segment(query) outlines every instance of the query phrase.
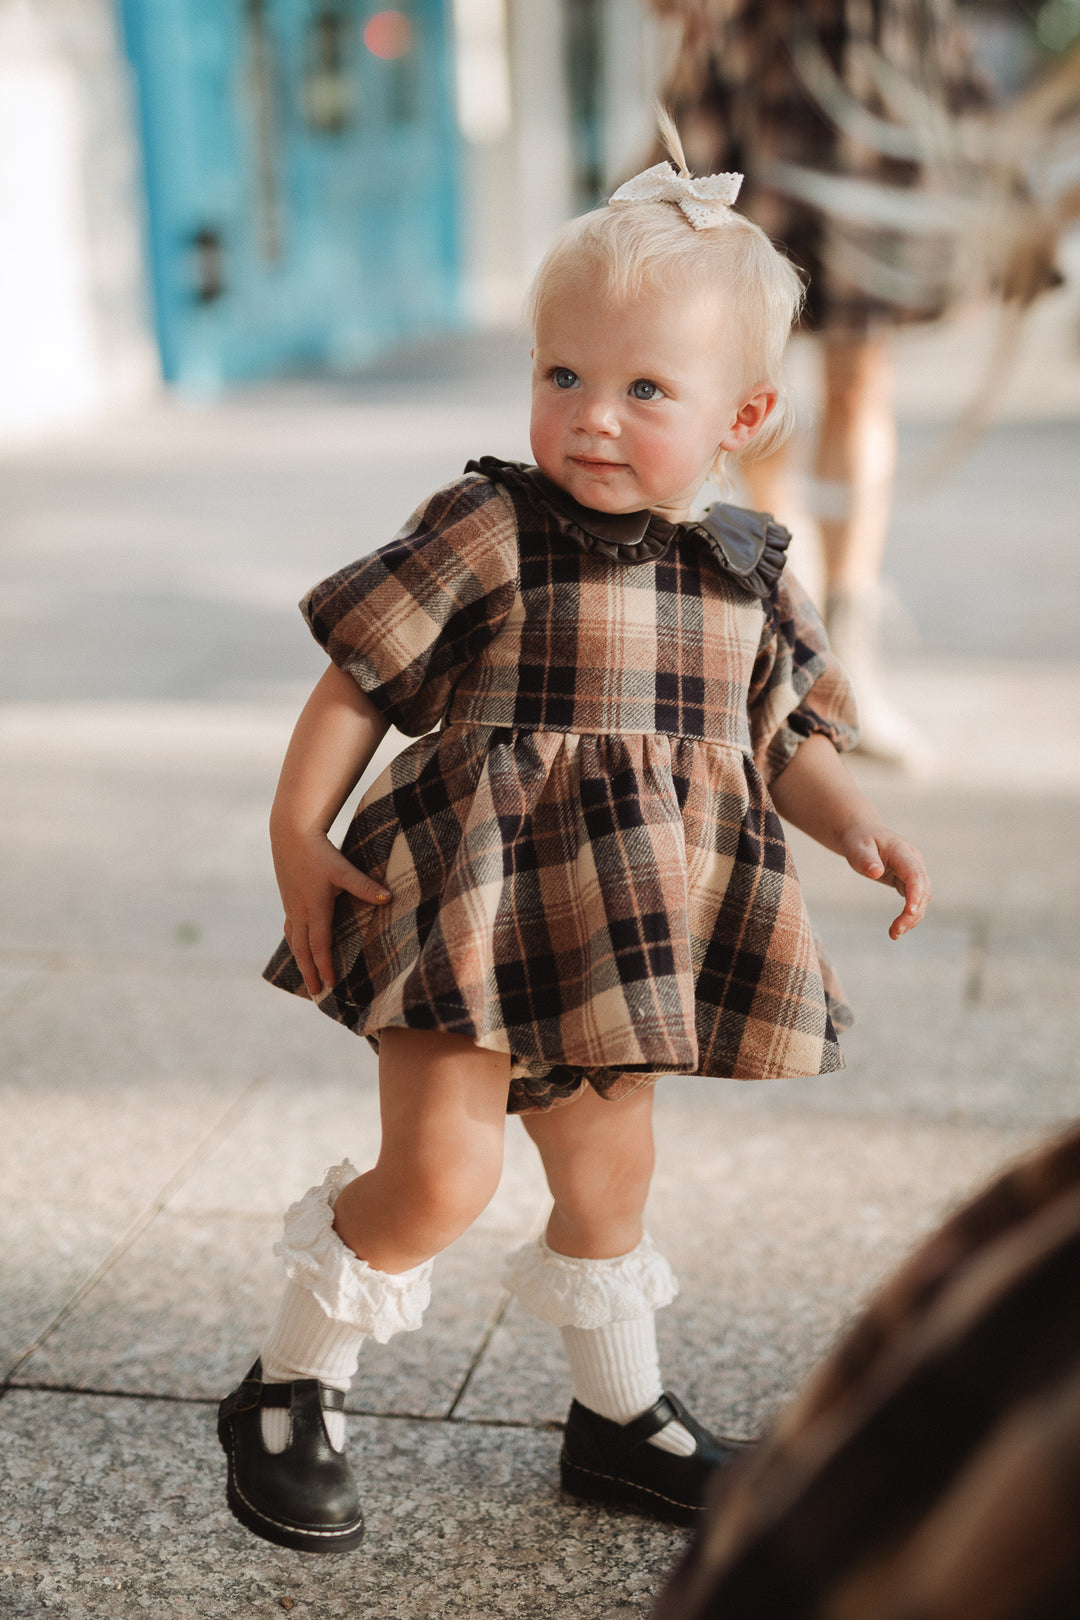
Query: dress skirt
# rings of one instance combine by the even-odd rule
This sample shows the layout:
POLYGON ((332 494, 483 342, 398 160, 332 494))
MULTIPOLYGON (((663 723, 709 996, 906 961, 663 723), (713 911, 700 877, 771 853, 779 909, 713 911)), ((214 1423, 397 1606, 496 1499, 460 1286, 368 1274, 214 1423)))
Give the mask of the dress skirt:
MULTIPOLYGON (((387 1026, 459 1033, 511 1057, 511 1111, 545 1108, 573 1097, 584 1083, 613 1099, 662 1074, 685 1072, 743 1079, 820 1074, 843 1066, 835 1029, 844 1011, 830 990, 765 775, 813 729, 843 731, 839 712, 851 703, 842 674, 818 646, 797 640, 790 594, 767 615, 760 600, 730 584, 691 534, 677 535, 667 559, 630 567, 582 554, 543 505, 470 478, 434 497, 396 542, 315 589, 305 611, 329 652, 397 722, 417 731, 441 721, 402 752, 365 793, 342 846, 349 860, 391 891, 391 902, 372 906, 340 894, 334 919, 335 983, 319 1000, 320 1010, 374 1042, 387 1026), (755 679, 768 730, 756 759, 746 697, 755 679), (821 704, 792 719, 802 686, 821 704), (678 665, 681 691, 665 678, 668 664, 678 665)), ((284 942, 265 971, 271 982, 300 996, 307 991, 284 942)))

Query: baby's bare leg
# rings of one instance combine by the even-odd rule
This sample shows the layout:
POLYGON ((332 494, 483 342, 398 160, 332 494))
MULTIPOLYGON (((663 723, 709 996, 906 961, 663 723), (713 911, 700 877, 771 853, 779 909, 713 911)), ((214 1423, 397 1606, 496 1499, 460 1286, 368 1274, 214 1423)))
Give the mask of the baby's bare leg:
POLYGON ((550 1247, 561 1254, 597 1260, 626 1254, 641 1242, 642 1220, 654 1166, 652 1122, 653 1086, 647 1085, 616 1102, 605 1101, 589 1086, 569 1105, 544 1113, 523 1116, 523 1124, 539 1150, 555 1205, 546 1231, 550 1247))
POLYGON ((406 1271, 433 1257, 463 1233, 491 1201, 501 1174, 509 1077, 509 1056, 479 1048, 467 1037, 389 1027, 380 1033, 380 1106, 383 1136, 376 1166, 345 1186, 334 1206, 334 1227, 344 1243, 373 1269, 391 1274, 406 1271))
POLYGON ((356 1484, 345 1454, 344 1399, 367 1337, 383 1344, 397 1333, 418 1328, 428 1300, 432 1257, 469 1226, 491 1198, 500 1176, 510 1059, 480 1050, 468 1039, 392 1028, 381 1033, 380 1082, 383 1140, 376 1167, 353 1180, 351 1164, 337 1165, 287 1213, 281 1253, 289 1279, 273 1327, 248 1378, 221 1404, 218 1433, 229 1460, 228 1501, 241 1523, 272 1542, 310 1552, 345 1550, 358 1544, 364 1527, 356 1484))
MULTIPOLYGON (((669 1302, 677 1288, 669 1266, 643 1232, 643 1215, 654 1164, 652 1121, 653 1086, 647 1085, 617 1102, 605 1101, 589 1087, 564 1108, 525 1117, 523 1123, 540 1151, 554 1203, 544 1240, 510 1259, 510 1284, 528 1310, 559 1327, 570 1366, 575 1403, 569 1423, 580 1423, 577 1408, 623 1426, 656 1406, 663 1392, 654 1324, 655 1307, 669 1302)), ((668 1412, 668 1419, 650 1443, 685 1459, 695 1458, 697 1439, 668 1412)), ((696 1477, 697 1462, 688 1464, 696 1477)))

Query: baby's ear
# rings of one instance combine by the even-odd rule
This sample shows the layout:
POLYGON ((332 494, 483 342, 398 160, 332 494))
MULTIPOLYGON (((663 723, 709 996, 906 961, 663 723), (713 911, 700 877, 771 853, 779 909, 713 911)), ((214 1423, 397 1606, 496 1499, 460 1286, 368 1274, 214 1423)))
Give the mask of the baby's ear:
POLYGON ((722 449, 732 451, 743 448, 754 436, 775 408, 778 397, 777 388, 764 384, 751 392, 743 401, 720 443, 722 449))

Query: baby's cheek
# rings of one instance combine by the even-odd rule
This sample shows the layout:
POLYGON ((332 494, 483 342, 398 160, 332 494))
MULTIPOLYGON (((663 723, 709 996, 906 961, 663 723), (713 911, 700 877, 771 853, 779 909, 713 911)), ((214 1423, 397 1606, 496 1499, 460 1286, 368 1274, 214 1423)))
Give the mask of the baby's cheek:
POLYGON ((530 440, 534 461, 545 471, 545 464, 553 461, 559 434, 558 425, 551 412, 534 406, 530 428, 530 440))

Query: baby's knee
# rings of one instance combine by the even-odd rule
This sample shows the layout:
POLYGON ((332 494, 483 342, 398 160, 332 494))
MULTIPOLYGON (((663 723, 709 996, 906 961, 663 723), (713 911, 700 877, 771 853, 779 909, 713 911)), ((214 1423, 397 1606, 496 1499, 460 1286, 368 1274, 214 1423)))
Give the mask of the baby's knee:
POLYGON ((501 1173, 501 1158, 481 1153, 447 1155, 442 1161, 417 1162, 410 1178, 409 1201, 419 1219, 437 1227, 463 1231, 483 1213, 496 1191, 501 1173))

